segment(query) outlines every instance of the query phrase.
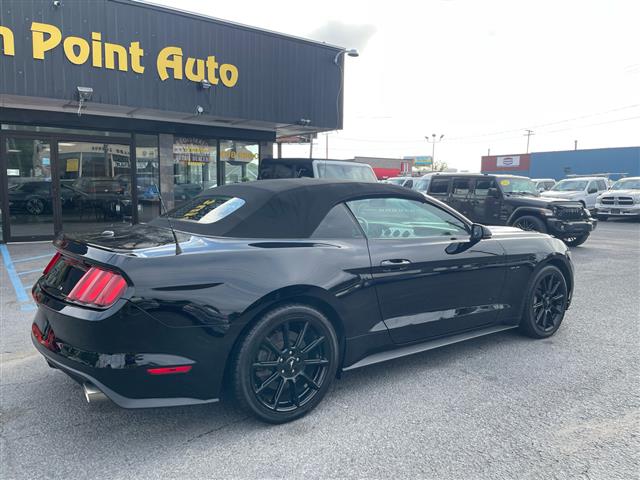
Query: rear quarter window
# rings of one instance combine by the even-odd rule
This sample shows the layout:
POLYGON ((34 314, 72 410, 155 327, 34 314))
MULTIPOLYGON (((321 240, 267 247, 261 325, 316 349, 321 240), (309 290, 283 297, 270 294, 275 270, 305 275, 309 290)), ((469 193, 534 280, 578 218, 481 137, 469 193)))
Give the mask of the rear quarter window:
POLYGON ((310 238, 315 239, 347 239, 362 238, 362 234, 360 228, 347 207, 343 204, 339 204, 331 209, 313 233, 310 238))

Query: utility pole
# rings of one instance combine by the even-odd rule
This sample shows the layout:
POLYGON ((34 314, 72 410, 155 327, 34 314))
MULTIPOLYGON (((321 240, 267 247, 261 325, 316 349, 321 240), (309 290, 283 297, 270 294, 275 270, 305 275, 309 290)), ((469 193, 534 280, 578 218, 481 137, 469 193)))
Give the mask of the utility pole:
POLYGON ((425 136, 425 138, 428 143, 432 143, 432 171, 434 171, 435 167, 435 147, 436 143, 440 143, 443 139, 445 134, 441 134, 439 138, 437 140, 437 136, 434 132, 431 137, 427 136, 425 136))
POLYGON ((577 150, 578 142, 578 140, 574 140, 574 150, 577 150))
POLYGON ((527 137, 527 140, 526 153, 529 153, 529 149, 530 137, 533 135, 535 135, 534 131, 529 129, 526 129, 525 132, 527 132, 523 135, 527 137))
POLYGON ((329 153, 329 134, 327 131, 325 139, 325 149, 326 153, 325 158, 327 161, 329 157, 328 151, 329 153))

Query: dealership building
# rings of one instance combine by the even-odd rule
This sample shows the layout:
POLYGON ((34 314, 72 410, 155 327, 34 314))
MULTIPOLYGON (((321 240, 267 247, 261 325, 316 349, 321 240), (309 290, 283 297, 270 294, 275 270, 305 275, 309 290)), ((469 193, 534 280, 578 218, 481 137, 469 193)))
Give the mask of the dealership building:
POLYGON ((78 232, 98 229, 108 225, 149 221, 161 212, 158 190, 169 209, 215 185, 255 180, 261 158, 272 156, 275 138, 342 129, 343 48, 131 0, 54 1, 48 0, 1 0, 0 7, 0 209, 2 217, 0 238, 2 242, 48 239, 61 231, 78 232))
POLYGON ((482 173, 502 174, 506 173, 525 176, 532 178, 552 178, 556 180, 560 180, 570 175, 608 174, 613 181, 623 176, 640 176, 640 147, 623 147, 621 148, 609 148, 543 152, 537 152, 524 154, 485 156, 481 157, 481 169, 482 173))

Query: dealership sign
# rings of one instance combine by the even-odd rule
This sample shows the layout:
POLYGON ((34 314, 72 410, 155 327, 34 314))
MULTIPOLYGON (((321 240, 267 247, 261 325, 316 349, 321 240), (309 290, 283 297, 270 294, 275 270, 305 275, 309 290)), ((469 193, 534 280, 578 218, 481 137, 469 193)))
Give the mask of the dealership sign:
MULTIPOLYGON (((76 65, 90 64, 94 68, 117 70, 124 72, 132 71, 138 74, 144 74, 146 69, 145 62, 145 51, 139 42, 130 42, 125 45, 103 41, 101 32, 91 32, 91 39, 74 36, 63 37, 61 29, 51 24, 31 22, 32 54, 34 60, 43 60, 55 50, 61 48, 68 61, 76 65)), ((186 79, 195 82, 207 81, 215 87, 220 81, 225 87, 232 88, 237 84, 239 72, 237 66, 227 63, 219 64, 212 54, 205 59, 188 57, 185 60, 182 48, 178 46, 166 46, 160 50, 155 59, 156 73, 163 82, 171 77, 176 80, 186 79)), ((16 56, 15 39, 13 31, 8 27, 0 25, 0 38, 3 47, 0 51, 0 55, 16 56)))
POLYGON ((496 163, 497 167, 516 167, 520 166, 520 156, 503 156, 501 157, 499 156, 496 163))

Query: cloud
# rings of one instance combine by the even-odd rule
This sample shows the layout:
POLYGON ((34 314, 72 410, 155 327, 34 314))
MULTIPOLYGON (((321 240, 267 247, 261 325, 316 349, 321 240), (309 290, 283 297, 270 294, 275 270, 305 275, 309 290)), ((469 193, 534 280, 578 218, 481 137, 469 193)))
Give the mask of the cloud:
POLYGON ((309 37, 316 40, 347 48, 354 48, 363 51, 371 37, 373 36, 377 29, 374 25, 366 24, 359 25, 347 24, 337 21, 332 20, 310 33, 309 37))

